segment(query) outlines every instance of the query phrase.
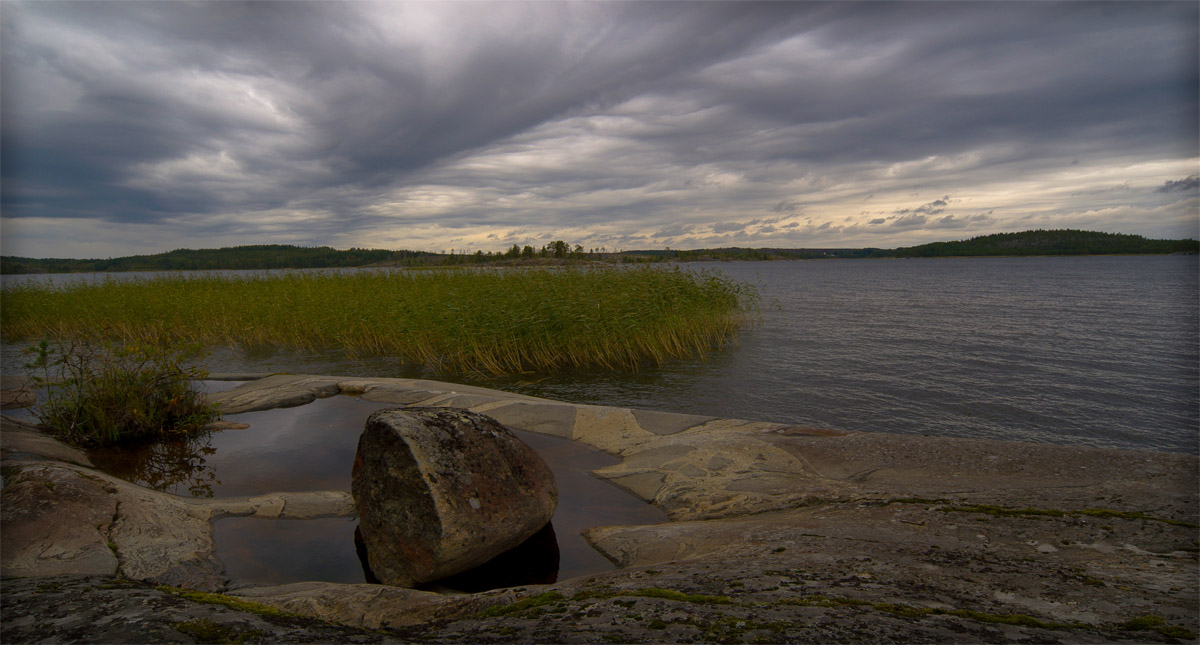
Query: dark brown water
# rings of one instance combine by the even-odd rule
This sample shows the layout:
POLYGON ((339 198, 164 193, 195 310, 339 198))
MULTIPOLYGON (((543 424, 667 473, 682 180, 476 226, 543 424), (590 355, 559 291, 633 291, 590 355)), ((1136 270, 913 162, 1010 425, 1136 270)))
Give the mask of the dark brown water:
MULTIPOLYGON (((397 406, 337 395, 299 407, 229 415, 223 419, 251 425, 249 429, 219 431, 206 438, 155 443, 131 449, 97 450, 88 453, 98 468, 115 476, 179 495, 233 497, 285 491, 350 490, 352 464, 360 434, 369 415, 379 409, 397 406)), ((271 520, 252 518, 223 518, 213 523, 216 552, 231 578, 245 582, 280 583, 310 580, 363 583, 366 579, 353 542, 357 520, 342 518, 311 520, 271 520)), ((560 494, 552 525, 557 542, 558 578, 563 579, 611 569, 613 565, 588 545, 581 535, 582 530, 600 525, 660 523, 667 520, 660 511, 610 484, 591 475, 590 471, 617 463, 619 459, 566 439, 519 431, 513 433, 539 453, 553 471, 560 494)), ((209 389, 237 385, 208 382, 209 389)))

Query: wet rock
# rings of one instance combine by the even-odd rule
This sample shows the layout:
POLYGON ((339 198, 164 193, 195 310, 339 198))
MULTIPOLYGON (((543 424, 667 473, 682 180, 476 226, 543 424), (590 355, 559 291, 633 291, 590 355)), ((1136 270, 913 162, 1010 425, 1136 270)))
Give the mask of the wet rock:
POLYGON ((0 378, 0 409, 24 408, 34 405, 36 401, 36 395, 28 378, 18 374, 2 374, 0 378))
POLYGON ((353 468, 352 491, 360 516, 360 527, 373 573, 385 584, 408 586, 437 580, 476 567, 525 541, 549 522, 556 506, 557 492, 553 475, 539 456, 492 418, 462 409, 422 407, 376 411, 368 420, 360 440, 353 468))
POLYGON ((171 592, 152 584, 105 576, 93 575, 6 579, 0 605, 4 620, 0 622, 0 643, 53 642, 58 643, 394 643, 399 641, 381 634, 270 611, 255 605, 227 606, 225 597, 207 596, 204 603, 193 599, 185 593, 171 592))
POLYGON ((243 423, 220 420, 204 425, 202 430, 207 431, 240 430, 249 429, 251 425, 243 423))
POLYGON ((0 423, 0 454, 3 458, 16 460, 40 457, 69 462, 91 467, 92 463, 83 451, 70 447, 40 431, 35 425, 19 421, 5 416, 0 423))
MULTIPOLYGON (((143 489, 83 467, 87 458, 0 414, 0 557, 0 642, 187 642, 199 639, 197 626, 210 638, 246 642, 701 642, 1192 642, 1200 628, 1200 573, 1197 538, 1200 460, 1190 455, 935 437, 840 432, 730 419, 702 422, 593 406, 574 406, 452 384, 398 379, 350 379, 299 375, 273 377, 241 402, 248 405, 340 391, 447 407, 495 397, 476 408, 514 428, 536 430, 601 447, 624 460, 597 473, 668 512, 673 521, 655 525, 592 528, 588 541, 622 569, 539 585, 454 595, 376 585, 308 582, 262 587, 236 584, 225 592, 256 604, 254 611, 198 602, 153 587, 158 584, 206 588, 221 578, 211 557, 210 519, 230 515, 284 518, 344 516, 355 511, 350 494, 338 492, 274 493, 242 498, 184 499, 143 489), (387 633, 272 615, 263 607, 387 633), (43 577, 55 572, 107 572, 117 574, 43 577)), ((444 578, 429 587, 451 587, 444 578)))
POLYGON ((300 406, 311 402, 316 399, 335 395, 339 393, 338 379, 330 377, 312 376, 274 375, 257 380, 245 383, 235 388, 207 395, 207 402, 219 405, 219 409, 222 414, 232 414, 271 409, 300 406))
POLYGON ((0 409, 23 408, 33 406, 36 402, 36 395, 30 388, 23 388, 21 389, 10 389, 0 390, 0 409))
POLYGON ((46 461, 5 464, 18 472, 5 478, 0 507, 0 572, 7 576, 48 576, 66 574, 108 574, 166 584, 213 590, 222 586, 221 566, 212 556, 209 504, 195 504, 168 494, 151 491, 86 468, 61 462, 46 461))
POLYGON ((13 476, 6 477, 0 510, 0 568, 6 576, 21 576, 73 574, 113 574, 118 570, 116 551, 108 546, 109 536, 118 502, 107 489, 94 480, 80 476, 77 470, 39 464, 22 469, 13 476))

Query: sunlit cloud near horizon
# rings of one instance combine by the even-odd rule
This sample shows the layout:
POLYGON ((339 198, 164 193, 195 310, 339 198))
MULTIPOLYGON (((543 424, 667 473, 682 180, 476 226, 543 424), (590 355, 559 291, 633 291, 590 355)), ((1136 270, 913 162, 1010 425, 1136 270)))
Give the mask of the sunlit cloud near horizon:
POLYGON ((0 3, 0 248, 5 256, 94 258, 248 244, 492 251, 561 239, 592 249, 752 247, 894 247, 1036 228, 1077 228, 1169 238, 1200 237, 1200 5, 1194 2, 941 3, 273 2, 9 2, 0 3))

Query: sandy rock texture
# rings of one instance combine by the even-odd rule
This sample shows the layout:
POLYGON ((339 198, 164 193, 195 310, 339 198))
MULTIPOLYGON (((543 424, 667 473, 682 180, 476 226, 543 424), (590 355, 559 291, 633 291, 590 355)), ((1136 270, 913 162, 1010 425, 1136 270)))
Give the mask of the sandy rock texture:
MULTIPOLYGON (((121 629, 119 641, 158 640, 175 618, 152 609, 182 597, 137 581, 127 588, 104 588, 119 576, 183 586, 211 584, 231 598, 372 633, 346 631, 329 640, 368 638, 430 642, 1193 642, 1200 627, 1200 498, 1197 456, 935 437, 835 432, 778 424, 570 404, 433 381, 275 375, 214 396, 231 412, 342 394, 398 404, 470 409, 519 429, 571 438, 623 459, 595 474, 665 511, 671 521, 659 525, 594 527, 586 537, 621 569, 546 585, 454 596, 384 586, 319 583, 251 587, 223 579, 205 561, 203 521, 220 513, 285 513, 295 505, 282 495, 236 500, 185 500, 148 492, 98 474, 64 447, 20 438, 32 431, 4 423, 3 564, 3 584, 3 640, 111 640, 83 625, 56 632, 61 613, 39 588, 71 572, 71 600, 85 603, 94 596, 121 629), (183 542, 169 531, 197 527, 183 542)), ((347 493, 332 491, 305 512, 346 512, 347 493)), ((251 620, 256 612, 226 607, 228 620, 251 620)), ((264 627, 264 643, 285 637, 264 627)))

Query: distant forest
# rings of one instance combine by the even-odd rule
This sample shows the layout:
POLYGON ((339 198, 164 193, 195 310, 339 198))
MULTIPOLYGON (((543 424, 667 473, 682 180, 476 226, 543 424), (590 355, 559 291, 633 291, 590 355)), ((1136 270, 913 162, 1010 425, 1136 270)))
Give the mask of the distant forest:
POLYGON ((590 261, 635 263, 673 261, 821 259, 828 258, 915 258, 948 257, 1199 253, 1200 243, 1196 240, 1153 240, 1141 236, 1073 230, 1038 230, 981 236, 962 241, 940 242, 894 249, 860 248, 728 248, 689 250, 648 250, 609 252, 603 249, 587 249, 558 240, 538 248, 514 246, 503 252, 430 253, 425 251, 361 249, 338 250, 328 247, 300 247, 288 245, 259 245, 197 250, 181 249, 159 254, 103 259, 38 259, 8 256, 0 257, 0 274, 41 273, 202 270, 221 269, 246 270, 380 266, 444 266, 491 263, 532 263, 590 261))
POLYGON ((1037 230, 1015 233, 1007 233, 982 236, 962 241, 939 242, 881 252, 885 257, 964 257, 989 256, 1068 255, 1148 254, 1195 253, 1200 252, 1200 243, 1196 240, 1155 240, 1136 235, 1103 233, 1078 230, 1037 230))
POLYGON ((255 270, 297 268, 361 267, 386 262, 393 263, 418 262, 427 257, 433 265, 438 254, 418 252, 359 249, 339 250, 328 247, 300 247, 289 245, 253 245, 216 249, 180 249, 161 254, 132 256, 106 259, 37 259, 7 256, 0 257, 0 274, 30 273, 157 271, 228 269, 255 270))

